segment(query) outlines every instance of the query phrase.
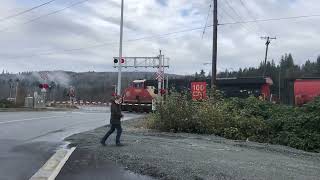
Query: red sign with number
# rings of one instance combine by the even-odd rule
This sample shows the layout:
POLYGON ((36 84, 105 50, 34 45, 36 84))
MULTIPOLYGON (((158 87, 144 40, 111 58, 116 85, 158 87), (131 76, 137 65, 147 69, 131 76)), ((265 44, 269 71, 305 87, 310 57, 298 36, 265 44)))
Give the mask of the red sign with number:
POLYGON ((192 99, 195 100, 201 100, 206 99, 206 82, 193 82, 191 83, 191 87, 192 99))

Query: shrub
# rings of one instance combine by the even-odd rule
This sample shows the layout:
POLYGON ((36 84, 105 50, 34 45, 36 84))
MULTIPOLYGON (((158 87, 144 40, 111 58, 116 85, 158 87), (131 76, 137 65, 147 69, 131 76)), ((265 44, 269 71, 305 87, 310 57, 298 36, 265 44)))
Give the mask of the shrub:
POLYGON ((265 142, 285 145, 309 151, 319 152, 320 148, 320 97, 300 108, 274 104, 259 100, 253 96, 246 99, 234 98, 224 99, 218 94, 212 94, 208 100, 201 102, 194 102, 185 94, 172 93, 163 104, 159 104, 157 112, 149 116, 148 121, 148 127, 165 131, 181 132, 205 134, 213 134, 232 139, 243 140, 247 139, 259 142, 265 142))
POLYGON ((15 107, 15 104, 10 101, 6 100, 7 99, 3 99, 1 100, 0 101, 0 108, 11 108, 15 107))

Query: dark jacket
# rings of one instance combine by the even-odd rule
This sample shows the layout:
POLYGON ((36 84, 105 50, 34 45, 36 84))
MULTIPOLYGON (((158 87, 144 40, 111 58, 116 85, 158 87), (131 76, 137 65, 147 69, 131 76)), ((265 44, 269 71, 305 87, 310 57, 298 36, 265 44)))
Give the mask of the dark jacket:
POLYGON ((114 102, 112 102, 111 107, 111 111, 110 124, 114 125, 121 124, 121 121, 120 121, 123 116, 121 112, 121 108, 119 104, 117 104, 114 102))

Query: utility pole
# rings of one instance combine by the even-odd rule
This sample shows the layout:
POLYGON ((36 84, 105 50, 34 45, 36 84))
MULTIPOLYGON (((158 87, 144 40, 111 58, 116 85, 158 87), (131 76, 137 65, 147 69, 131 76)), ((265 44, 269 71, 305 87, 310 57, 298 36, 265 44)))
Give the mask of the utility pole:
POLYGON ((279 80, 278 87, 279 85, 278 91, 279 95, 278 93, 279 104, 281 101, 281 63, 279 66, 279 77, 278 82, 279 80))
POLYGON ((215 89, 216 85, 216 81, 217 67, 217 40, 218 22, 218 0, 213 0, 214 4, 213 13, 213 38, 212 61, 212 70, 211 87, 213 89, 215 89))
POLYGON ((266 39, 266 44, 265 42, 266 48, 265 56, 264 65, 263 76, 264 78, 266 73, 267 67, 267 63, 268 53, 269 45, 271 42, 271 40, 275 40, 277 38, 275 37, 271 37, 267 36, 269 37, 261 37, 261 39, 266 39))
POLYGON ((122 56, 122 51, 123 35, 123 18, 124 4, 124 0, 121 0, 121 13, 120 30, 120 38, 119 55, 119 59, 118 72, 118 76, 117 91, 117 95, 121 96, 121 76, 122 62, 121 64, 122 56))
POLYGON ((15 95, 15 104, 17 104, 18 93, 19 85, 19 81, 21 80, 17 79, 16 78, 16 82, 15 95))
MULTIPOLYGON (((162 74, 162 58, 163 60, 162 56, 162 52, 163 51, 159 50, 160 53, 159 58, 159 65, 158 72, 158 76, 162 76, 159 74, 162 74)), ((158 95, 160 98, 161 94, 161 92, 160 94, 162 82, 161 78, 158 78, 158 95)))
POLYGON ((13 82, 13 80, 11 79, 9 79, 9 97, 11 101, 12 96, 13 82))

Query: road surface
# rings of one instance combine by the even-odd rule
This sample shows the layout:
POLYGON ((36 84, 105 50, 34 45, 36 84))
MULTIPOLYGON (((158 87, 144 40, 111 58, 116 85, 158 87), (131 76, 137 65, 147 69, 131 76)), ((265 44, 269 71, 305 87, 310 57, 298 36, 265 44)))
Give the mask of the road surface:
MULTIPOLYGON (((28 179, 47 161, 57 148, 67 145, 63 140, 63 139, 73 134, 97 128, 109 123, 110 113, 110 109, 99 107, 89 107, 69 112, 0 112, 0 180, 23 180, 28 179)), ((132 114, 125 114, 125 120, 138 117, 138 115, 132 114)))

